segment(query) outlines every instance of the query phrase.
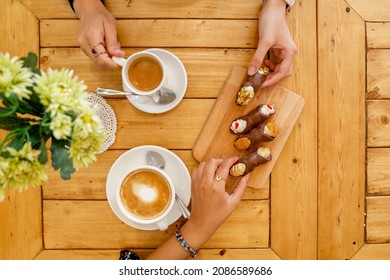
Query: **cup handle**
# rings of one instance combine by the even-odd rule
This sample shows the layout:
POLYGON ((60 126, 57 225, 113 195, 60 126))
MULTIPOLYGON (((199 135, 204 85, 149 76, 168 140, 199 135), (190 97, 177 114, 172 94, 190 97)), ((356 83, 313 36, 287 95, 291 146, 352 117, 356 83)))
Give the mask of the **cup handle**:
POLYGON ((166 219, 165 218, 157 222, 157 224, 158 228, 162 231, 167 229, 168 227, 166 219))
POLYGON ((113 56, 112 59, 117 65, 118 63, 118 65, 123 67, 126 62, 126 59, 118 57, 113 56))

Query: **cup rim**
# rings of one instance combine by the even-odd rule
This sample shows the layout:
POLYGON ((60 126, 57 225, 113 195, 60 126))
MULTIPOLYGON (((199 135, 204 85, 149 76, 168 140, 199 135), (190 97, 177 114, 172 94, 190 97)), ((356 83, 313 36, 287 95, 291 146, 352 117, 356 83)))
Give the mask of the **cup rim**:
POLYGON ((155 224, 160 221, 164 219, 169 213, 172 209, 175 201, 175 188, 173 183, 170 177, 162 170, 156 167, 148 165, 140 165, 130 169, 122 176, 116 189, 116 201, 118 205, 119 210, 130 220, 136 223, 141 224, 155 224), (123 182, 127 177, 130 174, 138 170, 145 170, 145 169, 154 171, 162 176, 166 180, 171 191, 171 199, 168 206, 163 213, 159 216, 152 219, 147 219, 145 220, 138 218, 127 211, 121 200, 120 193, 121 187, 123 182))
POLYGON ((159 90, 163 86, 166 79, 166 71, 165 66, 163 62, 160 57, 159 58, 156 54, 146 51, 140 51, 135 53, 134 53, 127 58, 125 63, 122 68, 122 76, 123 86, 125 91, 129 91, 136 94, 141 95, 149 95, 154 93, 159 90), (136 88, 131 84, 128 78, 128 71, 130 64, 130 62, 141 56, 144 56, 151 57, 154 59, 158 62, 162 69, 162 78, 158 86, 151 90, 147 91, 143 91, 136 88))

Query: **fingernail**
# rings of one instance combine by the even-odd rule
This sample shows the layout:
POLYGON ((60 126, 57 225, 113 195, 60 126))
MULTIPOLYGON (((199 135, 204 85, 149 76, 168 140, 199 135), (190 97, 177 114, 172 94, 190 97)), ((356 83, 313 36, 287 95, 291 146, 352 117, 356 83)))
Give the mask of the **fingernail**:
POLYGON ((124 51, 119 48, 115 48, 114 51, 119 54, 124 54, 124 51))
POLYGON ((248 75, 252 76, 253 75, 257 72, 257 70, 254 66, 250 66, 248 69, 248 75))

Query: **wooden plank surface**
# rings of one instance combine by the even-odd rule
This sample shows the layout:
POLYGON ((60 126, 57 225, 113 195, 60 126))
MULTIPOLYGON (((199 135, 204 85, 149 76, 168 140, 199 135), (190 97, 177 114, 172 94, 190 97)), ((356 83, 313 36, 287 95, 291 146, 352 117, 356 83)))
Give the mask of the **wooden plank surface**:
MULTIPOLYGON (((42 230, 41 207, 41 188, 31 188, 27 191, 20 192, 15 190, 11 191, 6 190, 5 200, 0 203, 0 259, 33 259, 42 249, 42 230)), ((11 56, 26 56, 29 51, 39 53, 38 21, 31 12, 17 1, 3 0, 0 12, 0 25, 4 37, 0 42, 0 52, 10 52, 11 56)), ((0 140, 5 136, 4 131, 0 131, 0 140)))
MULTIPOLYGON (((239 48, 253 48, 257 46, 258 35, 257 34, 257 20, 204 20, 190 19, 186 20, 176 19, 141 19, 139 20, 130 19, 126 20, 118 20, 117 29, 122 47, 176 47, 239 48), (230 32, 233 30, 240 30, 240 32, 230 32)), ((79 47, 77 41, 79 26, 79 20, 40 20, 40 40, 41 47, 50 47, 54 46, 67 47, 79 47)))
MULTIPOLYGON (((363 211, 364 177, 364 157, 361 149, 364 145, 364 107, 360 98, 366 93, 364 79, 364 64, 365 42, 362 30, 366 30, 369 50, 367 57, 367 99, 389 98, 387 79, 388 67, 387 50, 379 50, 387 47, 387 23, 368 22, 364 27, 364 20, 377 21, 388 20, 388 0, 378 0, 369 3, 362 0, 320 0, 316 1, 301 1, 286 18, 298 47, 292 77, 284 80, 280 85, 300 94, 305 100, 305 107, 271 175, 271 186, 245 195, 245 200, 238 212, 244 220, 255 208, 243 211, 244 207, 260 202, 271 192, 272 203, 267 200, 267 209, 271 206, 271 226, 259 226, 260 230, 271 233, 271 238, 255 237, 263 245, 254 248, 268 248, 270 243, 271 249, 226 249, 222 259, 257 259, 279 256, 283 259, 309 259, 317 257, 317 237, 319 241, 318 258, 347 258, 363 256, 386 258, 386 244, 363 245, 364 231, 360 226, 364 219, 363 211), (317 53, 316 20, 318 2, 319 58, 319 90, 317 93, 317 53), (319 219, 317 236, 317 142, 319 146, 318 184, 319 219)), ((88 241, 88 225, 96 221, 93 216, 96 212, 111 217, 110 209, 96 207, 94 203, 104 204, 104 176, 116 154, 145 142, 141 140, 156 134, 151 140, 155 144, 167 145, 182 157, 191 170, 195 162, 190 156, 190 151, 213 103, 232 64, 247 65, 256 47, 257 17, 262 1, 252 0, 244 2, 236 0, 194 1, 171 0, 162 5, 160 1, 132 0, 128 6, 128 1, 106 0, 107 6, 119 20, 118 30, 127 54, 148 47, 168 47, 182 59, 189 75, 189 87, 183 102, 174 112, 156 117, 135 110, 125 99, 108 100, 121 115, 119 124, 125 131, 109 153, 105 153, 96 168, 101 172, 90 184, 92 170, 84 169, 74 176, 74 181, 62 182, 51 175, 50 186, 45 186, 44 195, 51 206, 58 201, 60 206, 49 207, 54 215, 51 220, 50 235, 56 250, 43 250, 42 256, 54 256, 57 249, 60 256, 77 256, 76 250, 63 250, 75 236, 58 234, 54 217, 63 218, 80 210, 76 223, 83 243, 99 244, 110 238, 114 228, 120 233, 115 239, 116 246, 107 251, 91 247, 79 256, 114 256, 118 249, 130 244, 121 243, 120 237, 130 240, 135 233, 125 233, 129 228, 110 218, 111 231, 98 221, 104 234, 93 241, 88 241), (162 137, 163 131, 174 132, 174 124, 181 126, 177 143, 171 138, 162 137), (140 124, 150 119, 151 132, 140 124), (143 28, 153 28, 147 38, 143 28), (62 189, 56 191, 54 184, 62 183, 62 189), (138 134, 131 140, 133 126, 138 134), (173 25, 172 12, 178 21, 173 25), (185 117, 181 123, 181 113, 185 117)), ((90 90, 103 84, 113 88, 121 88, 117 71, 100 71, 80 51, 77 44, 78 22, 66 1, 32 0, 21 0, 27 7, 41 22, 42 41, 41 62, 43 66, 75 68, 77 74, 87 81, 90 90)), ((380 169, 387 159, 376 157, 370 173, 374 175, 376 185, 367 190, 378 195, 385 194, 386 174, 380 169)), ((373 122, 380 122, 367 128, 381 141, 385 140, 387 112, 386 106, 373 115, 373 122)), ((200 254, 200 259, 221 259, 220 253, 225 246, 217 247, 226 241, 213 239, 200 254)), ((384 243, 390 235, 386 231, 386 210, 381 209, 381 221, 371 230, 372 223, 366 225, 370 233, 375 232, 384 243)), ((24 39, 27 34, 34 34, 35 25, 24 28, 24 32, 14 32, 24 40, 15 40, 20 49, 31 50, 36 42, 24 39)), ((141 241, 152 247, 158 245, 172 231, 149 241, 141 241)), ((11 29, 18 30, 25 20, 21 13, 13 20, 19 23, 11 29)), ((72 220, 62 227, 76 233, 72 220)), ((234 241, 233 233, 228 231, 226 235, 234 241)), ((375 108, 368 103, 367 113, 375 108)), ((254 227, 247 219, 244 226, 254 227)), ((218 238, 226 233, 218 232, 218 238)), ((254 241, 246 239, 247 245, 254 241)), ((18 5, 18 1, 12 1, 13 5, 18 5)), ((94 238, 94 232, 89 237, 94 238)))
POLYGON ((390 71, 390 49, 384 50, 369 50, 367 54, 367 99, 381 99, 390 98, 390 83, 389 79, 390 71))
MULTIPOLYGON (((262 144, 271 150, 272 160, 265 164, 258 167, 251 173, 250 177, 249 186, 255 188, 262 187, 267 180, 302 110, 304 105, 304 100, 298 95, 278 86, 257 93, 251 102, 246 106, 237 106, 235 103, 237 97, 237 93, 246 79, 246 68, 239 66, 233 67, 203 127, 193 148, 194 157, 200 162, 213 157, 221 158, 229 156, 243 156, 248 152, 243 152, 239 151, 234 147, 233 143, 237 136, 231 133, 229 129, 231 122, 235 119, 248 113, 261 104, 270 104, 275 107, 276 113, 269 120, 279 125, 280 131, 276 138, 270 142, 262 144)), ((236 179, 231 181, 228 178, 227 185, 232 182, 236 183, 236 179)))
MULTIPOLYGON (((43 204, 44 224, 44 240, 46 249, 88 249, 137 248, 155 248, 175 232, 175 224, 171 225, 166 231, 144 231, 135 229, 126 225, 117 218, 112 211, 107 201, 90 201, 44 200, 43 204)), ((258 200, 256 201, 242 201, 234 213, 225 222, 208 242, 204 244, 203 248, 268 248, 269 240, 269 200, 258 200)), ((181 220, 176 223, 180 224, 181 220)))
POLYGON ((390 48, 390 22, 367 22, 366 24, 367 40, 367 47, 376 49, 379 48, 379 49, 384 48, 390 48))
POLYGON ((365 24, 358 14, 342 1, 334 0, 319 0, 318 5, 318 35, 319 51, 318 56, 319 78, 319 114, 318 118, 319 124, 319 186, 318 221, 319 225, 318 242, 318 259, 344 259, 351 258, 364 242, 364 219, 365 165, 365 114, 365 24), (349 84, 345 81, 354 81, 349 84), (349 40, 344 40, 348 36, 349 40))
MULTIPOLYGON (((240 259, 251 260, 281 260, 271 249, 202 249, 198 254, 196 260, 236 260, 240 259)), ((41 260, 117 260, 119 257, 119 249, 114 250, 44 250, 34 259, 41 260)), ((145 259, 152 250, 150 249, 141 250, 134 249, 133 251, 142 258, 145 259)))
MULTIPOLYGON (((167 50, 175 54, 183 63, 188 75, 188 87, 184 98, 216 98, 226 78, 230 71, 232 65, 248 65, 254 52, 254 49, 222 49, 200 48, 168 48, 167 50)), ((122 88, 120 70, 104 71, 96 66, 79 48, 42 48, 40 61, 43 69, 50 67, 55 69, 59 69, 63 67, 73 69, 76 75, 85 82, 89 91, 95 91, 96 87, 103 87, 121 90, 122 88)), ((126 57, 137 51, 142 50, 142 48, 125 48, 126 57)))
POLYGON ((378 197, 366 197, 367 207, 367 218, 366 222, 367 228, 366 232, 367 238, 367 243, 390 243, 390 218, 389 220, 390 212, 390 196, 382 196, 378 197))
MULTIPOLYGON (((106 199, 106 177, 114 161, 127 150, 108 150, 102 154, 98 155, 98 159, 95 163, 91 164, 89 168, 85 168, 81 169, 72 175, 72 179, 65 181, 60 178, 59 172, 55 171, 52 168, 49 173, 49 180, 43 185, 43 199, 64 199, 91 200, 93 199, 102 200, 106 199)), ((259 189, 248 188, 246 191, 243 199, 256 200, 269 198, 269 180, 259 189)), ((198 165, 197 161, 193 158, 190 150, 171 150, 181 158, 191 173, 198 165)))
POLYGON ((156 145, 171 149, 191 149, 211 107, 214 100, 210 99, 185 99, 176 107, 170 111, 163 114, 152 115, 140 111, 131 105, 127 99, 110 99, 108 102, 114 110, 117 117, 117 125, 118 129, 116 135, 116 142, 110 147, 114 149, 125 149, 131 147, 142 145, 156 145))
POLYGON ((374 149, 367 149, 367 195, 371 196, 374 195, 390 195, 390 173, 389 169, 390 163, 390 148, 376 148, 374 149))
POLYGON ((389 4, 388 0, 375 0, 375 2, 368 2, 365 0, 345 0, 356 12, 363 20, 368 21, 389 21, 390 19, 390 15, 387 10, 389 4))
POLYGON ((367 104, 367 146, 372 147, 386 147, 390 146, 390 100, 384 100, 380 101, 378 100, 376 101, 368 101, 367 104))
MULTIPOLYGON (((234 0, 227 1, 223 0, 203 1, 174 0, 166 1, 161 5, 161 1, 155 0, 150 1, 140 0, 125 1, 105 0, 106 8, 117 18, 173 18, 233 18, 248 18, 257 19, 259 14, 260 9, 262 2, 255 0, 248 1, 234 0)), ((76 16, 70 7, 67 1, 56 1, 54 6, 52 0, 43 0, 39 1, 33 0, 21 0, 39 19, 52 18, 75 18, 76 16)))
POLYGON ((282 81, 279 85, 300 94, 305 101, 305 106, 271 174, 270 196, 271 200, 271 248, 283 259, 317 259, 317 173, 317 145, 318 141, 317 134, 318 127, 317 118, 318 107, 323 105, 318 103, 317 80, 317 1, 297 1, 296 5, 287 18, 292 35, 298 47, 298 52, 294 58, 293 71, 291 77, 282 81))
POLYGON ((355 260, 390 260, 390 244, 367 244, 361 248, 353 257, 352 259, 355 260))

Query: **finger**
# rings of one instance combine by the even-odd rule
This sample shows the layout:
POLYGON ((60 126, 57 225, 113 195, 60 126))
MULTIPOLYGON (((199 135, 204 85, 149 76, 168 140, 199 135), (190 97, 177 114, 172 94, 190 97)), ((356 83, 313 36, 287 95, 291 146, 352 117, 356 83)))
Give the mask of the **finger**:
POLYGON ((204 171, 205 163, 206 162, 201 162, 198 166, 198 167, 193 170, 192 173, 192 178, 195 180, 200 179, 204 171))
POLYGON ((221 163, 222 161, 221 159, 217 159, 213 158, 209 160, 206 163, 204 170, 203 176, 207 179, 210 180, 208 179, 214 180, 215 174, 218 167, 221 163))
POLYGON ((95 53, 93 53, 95 58, 95 61, 101 68, 106 69, 117 69, 120 67, 111 59, 106 47, 105 43, 101 43, 103 44, 99 44, 95 49, 96 49, 95 53))
POLYGON ((94 61, 95 61, 95 58, 92 52, 92 48, 94 45, 94 43, 92 43, 90 44, 88 40, 85 38, 83 39, 79 39, 79 42, 81 50, 89 57, 94 61))
POLYGON ((89 33, 83 36, 79 39, 80 45, 85 53, 97 64, 104 69, 117 69, 120 67, 111 60, 107 52, 105 45, 104 37, 104 33, 102 29, 97 29, 93 32, 89 33))
POLYGON ((225 181, 226 181, 227 177, 228 177, 230 168, 238 159, 238 157, 232 157, 223 161, 218 167, 215 174, 225 181))
POLYGON ((286 77, 287 76, 279 72, 274 72, 272 73, 267 75, 266 79, 263 83, 261 87, 263 88, 268 87, 274 85, 278 82, 282 80, 282 79, 286 77))
POLYGON ((241 200, 243 196, 248 185, 249 178, 249 174, 246 175, 242 177, 241 178, 238 184, 232 193, 230 197, 237 203, 239 203, 241 200))
POLYGON ((115 56, 122 57, 124 56, 124 52, 121 48, 117 35, 116 26, 115 22, 111 23, 105 22, 104 25, 105 34, 105 38, 107 50, 110 56, 115 56))
POLYGON ((265 57, 267 53, 269 48, 260 44, 251 60, 249 64, 248 71, 248 75, 252 76, 253 75, 256 73, 261 66, 265 57))
POLYGON ((266 79, 262 85, 262 87, 267 87, 275 84, 284 78, 291 75, 292 69, 292 62, 293 61, 289 62, 289 59, 285 58, 287 59, 283 60, 281 64, 280 64, 275 67, 275 71, 267 75, 266 79))
POLYGON ((272 71, 274 71, 276 66, 275 65, 271 60, 265 60, 264 62, 265 66, 266 66, 272 71))

